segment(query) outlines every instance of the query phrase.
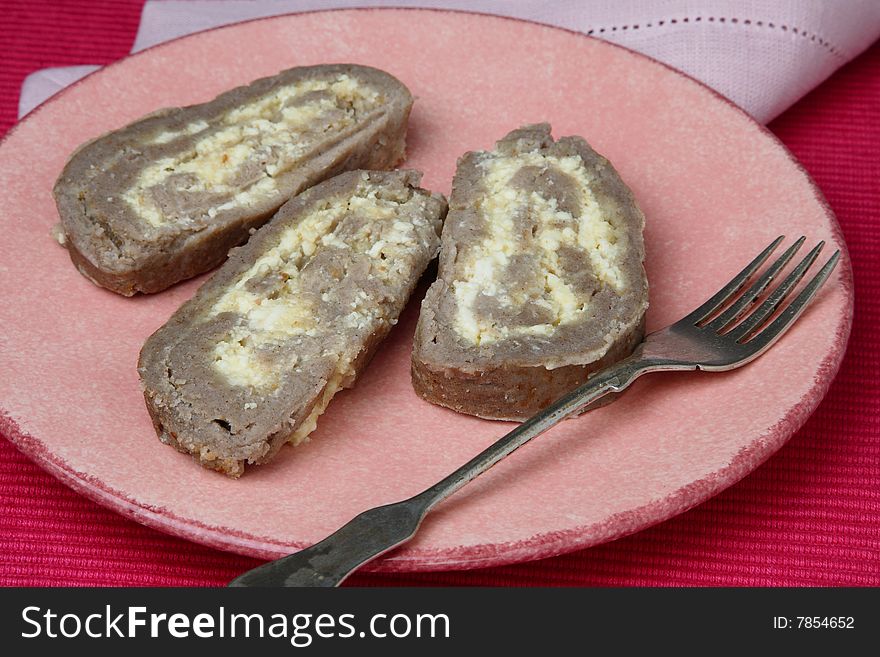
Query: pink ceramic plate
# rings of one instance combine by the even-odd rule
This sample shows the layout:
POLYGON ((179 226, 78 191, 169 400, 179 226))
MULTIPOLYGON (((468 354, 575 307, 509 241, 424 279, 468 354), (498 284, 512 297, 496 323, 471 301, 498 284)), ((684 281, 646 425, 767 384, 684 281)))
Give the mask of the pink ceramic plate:
POLYGON ((417 99, 410 123, 408 166, 425 170, 424 186, 448 194, 457 156, 469 149, 486 148, 514 126, 549 120, 556 135, 581 134, 612 161, 632 187, 647 217, 647 267, 651 287, 648 329, 660 327, 692 309, 777 235, 806 235, 844 250, 844 259, 815 304, 779 344, 753 365, 729 374, 656 374, 640 381, 617 403, 555 428, 439 507, 413 542, 372 566, 384 570, 458 569, 529 560, 589 546, 644 528, 701 502, 746 475, 782 445, 819 403, 842 359, 852 313, 851 271, 839 228, 817 189, 783 146, 744 113, 691 79, 627 50, 560 29, 483 15, 417 10, 353 10, 290 15, 197 34, 132 56, 89 77, 38 109, 12 131, 0 148, 0 300, 0 431, 36 460, 75 489, 139 521, 212 546, 261 557, 276 557, 316 542, 363 509, 413 495, 471 457, 512 426, 463 416, 420 401, 410 387, 409 356, 417 299, 354 390, 339 394, 307 446, 284 450, 272 465, 252 469, 238 482, 208 471, 157 441, 140 393, 135 365, 140 345, 202 281, 192 281, 157 295, 127 299, 99 289, 78 274, 48 233, 57 218, 50 190, 67 157, 78 144, 160 107, 205 101, 223 90, 291 66, 350 61, 386 69, 407 83, 417 99))

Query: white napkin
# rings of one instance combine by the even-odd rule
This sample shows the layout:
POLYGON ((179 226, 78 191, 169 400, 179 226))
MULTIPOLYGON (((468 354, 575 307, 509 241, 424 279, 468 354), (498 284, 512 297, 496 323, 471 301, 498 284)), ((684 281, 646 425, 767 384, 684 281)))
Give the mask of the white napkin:
MULTIPOLYGON (((558 0, 552 3, 545 0, 147 0, 132 52, 196 31, 249 19, 306 10, 364 6, 407 6, 464 9, 528 19, 572 29, 620 44, 658 59, 697 78, 732 100, 762 123, 770 121, 880 37, 880 0, 558 0)), ((20 117, 64 87, 99 67, 91 65, 40 70, 30 75, 23 84, 19 106, 20 117)))

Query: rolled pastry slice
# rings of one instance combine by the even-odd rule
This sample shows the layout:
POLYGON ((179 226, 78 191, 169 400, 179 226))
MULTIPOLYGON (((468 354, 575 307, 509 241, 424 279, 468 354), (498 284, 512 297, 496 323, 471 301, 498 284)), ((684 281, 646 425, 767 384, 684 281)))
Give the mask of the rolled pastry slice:
POLYGON ((442 238, 438 277, 422 303, 412 359, 412 374, 415 391, 428 401, 485 419, 525 420, 586 380, 589 374, 629 354, 642 339, 649 292, 643 264, 643 214, 617 172, 580 137, 563 137, 554 143, 547 123, 517 129, 498 142, 495 151, 466 153, 459 161, 442 238))
POLYGON ((61 221, 54 231, 80 272, 95 283, 123 295, 155 292, 215 267, 225 259, 229 249, 246 241, 250 230, 266 222, 287 199, 310 186, 349 169, 391 169, 404 157, 406 125, 413 99, 404 84, 378 69, 352 65, 326 65, 291 69, 225 93, 205 104, 162 110, 83 145, 73 154, 55 184, 54 193, 61 221))
POLYGON ((284 443, 300 444, 315 428, 317 420, 337 391, 352 385, 398 317, 421 274, 439 250, 439 235, 446 208, 445 198, 417 187, 422 174, 412 171, 374 172, 347 172, 307 190, 284 205, 270 223, 257 232, 245 246, 232 250, 226 264, 146 342, 140 354, 139 371, 148 409, 161 441, 191 454, 203 466, 239 477, 247 464, 267 463, 284 443))

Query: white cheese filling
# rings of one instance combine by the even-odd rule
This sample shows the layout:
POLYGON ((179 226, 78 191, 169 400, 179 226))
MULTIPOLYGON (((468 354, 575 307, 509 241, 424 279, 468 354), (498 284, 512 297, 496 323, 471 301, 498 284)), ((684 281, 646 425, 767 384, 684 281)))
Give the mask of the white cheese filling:
MULTIPOLYGON (((123 198, 145 222, 153 226, 161 226, 171 221, 188 221, 194 217, 169 217, 150 195, 150 189, 165 184, 175 175, 181 186, 173 191, 182 194, 216 194, 222 196, 223 201, 201 209, 210 217, 234 207, 254 205, 279 193, 276 178, 289 169, 328 132, 337 132, 356 124, 358 115, 376 108, 382 101, 380 94, 345 74, 329 80, 310 79, 284 86, 225 115, 220 122, 221 128, 197 140, 188 152, 161 159, 145 168, 123 198), (257 180, 242 187, 235 180, 242 166, 264 159, 270 160, 257 180), (311 130, 322 117, 330 120, 324 131, 315 133, 311 130), (326 92, 300 103, 293 102, 311 92, 326 92)), ((211 127, 206 121, 197 121, 178 131, 166 131, 155 137, 151 143, 162 144, 204 132, 211 127)))
POLYGON ((620 292, 626 285, 618 264, 622 252, 621 235, 605 215, 591 192, 589 175, 580 156, 557 157, 535 152, 511 156, 489 151, 479 163, 483 176, 484 197, 481 204, 481 214, 489 234, 477 244, 461 245, 460 262, 452 288, 458 309, 453 327, 461 337, 476 345, 487 344, 512 337, 529 335, 550 336, 560 327, 579 321, 588 309, 590 300, 579 296, 566 279, 557 251, 565 245, 583 253, 599 281, 620 292), (520 169, 527 166, 545 170, 552 167, 570 177, 575 186, 580 207, 578 217, 558 208, 556 200, 512 186, 510 182, 520 169), (550 314, 552 321, 524 326, 502 326, 483 316, 477 310, 480 295, 492 297, 506 309, 533 304, 550 314), (527 254, 537 262, 543 279, 543 294, 537 298, 511 292, 505 284, 511 257, 518 254, 527 254), (531 241, 522 239, 515 232, 514 216, 525 209, 538 227, 531 241))
POLYGON ((278 386, 284 372, 302 363, 267 362, 259 356, 261 348, 290 341, 301 335, 316 336, 327 335, 327 346, 323 355, 335 358, 342 369, 336 372, 335 386, 353 374, 348 368, 356 355, 344 353, 350 336, 373 332, 378 322, 386 321, 386 299, 376 299, 361 289, 347 314, 330 326, 320 325, 315 321, 321 310, 312 304, 333 303, 335 291, 332 286, 320 300, 309 302, 300 274, 314 256, 323 249, 335 249, 340 260, 351 256, 345 252, 365 254, 371 258, 370 276, 388 284, 408 275, 414 257, 429 246, 423 234, 427 219, 399 220, 401 203, 378 197, 374 189, 363 189, 363 194, 334 202, 312 212, 282 233, 276 245, 266 251, 215 303, 208 314, 211 318, 223 313, 234 313, 240 317, 228 338, 218 342, 214 350, 214 367, 231 385, 252 387, 269 391, 278 386), (279 274, 280 278, 270 297, 247 290, 248 281, 262 278, 268 273, 279 274), (338 234, 348 215, 369 219, 343 241, 338 234))

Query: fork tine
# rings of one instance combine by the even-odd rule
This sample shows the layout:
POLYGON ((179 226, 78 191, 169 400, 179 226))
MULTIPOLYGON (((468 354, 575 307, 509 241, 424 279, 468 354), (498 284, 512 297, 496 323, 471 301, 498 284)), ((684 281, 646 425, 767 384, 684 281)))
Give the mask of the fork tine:
POLYGON ((742 341, 756 330, 762 326, 764 322, 789 295, 815 261, 825 244, 822 240, 817 246, 813 248, 788 276, 757 309, 748 316, 737 326, 724 335, 738 342, 742 341))
POLYGON ((784 267, 804 243, 806 238, 802 236, 777 259, 740 298, 716 318, 707 324, 708 327, 718 332, 737 321, 760 295, 769 284, 784 267))
POLYGON ((683 319, 689 323, 696 324, 702 321, 711 315, 741 289, 784 239, 785 236, 779 236, 746 267, 712 297, 683 319))
POLYGON ((822 268, 810 281, 800 293, 780 314, 774 321, 744 344, 750 347, 754 347, 756 352, 762 351, 774 343, 794 322, 804 310, 834 269, 839 259, 840 252, 838 249, 829 259, 822 268))

